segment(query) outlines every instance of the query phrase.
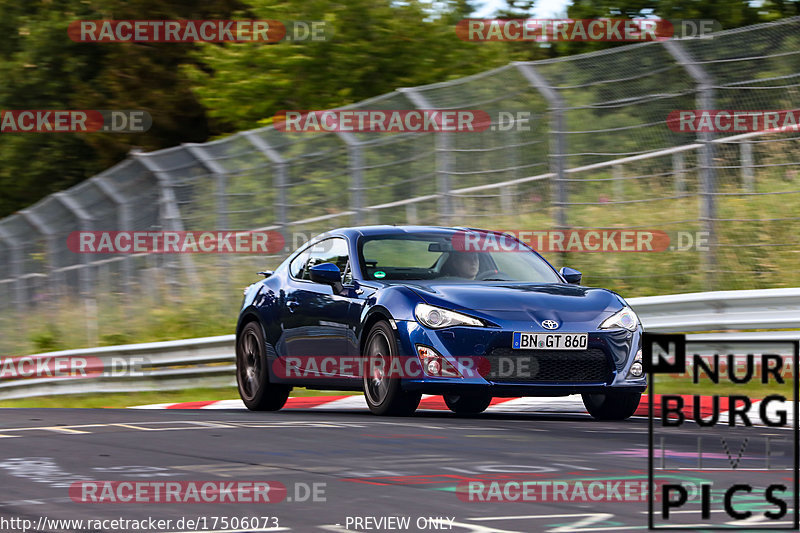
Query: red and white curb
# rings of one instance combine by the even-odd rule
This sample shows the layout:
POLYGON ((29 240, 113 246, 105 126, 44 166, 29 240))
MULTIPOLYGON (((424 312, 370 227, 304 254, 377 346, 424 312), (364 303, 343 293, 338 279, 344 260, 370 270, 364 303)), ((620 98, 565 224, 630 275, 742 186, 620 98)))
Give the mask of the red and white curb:
MULTIPOLYGON (((547 397, 494 398, 486 413, 533 413, 588 414, 579 395, 551 398, 547 397)), ((344 396, 314 396, 289 398, 284 409, 309 410, 350 410, 363 411, 368 409, 363 395, 346 395, 344 396)), ((240 399, 231 400, 152 404, 132 407, 134 409, 165 409, 242 410, 246 409, 240 399)), ((778 410, 785 410, 789 426, 793 418, 791 400, 784 403, 772 402, 767 406, 766 415, 769 420, 778 420, 778 410)), ((442 396, 423 395, 418 410, 448 411, 442 396)), ((708 420, 713 414, 713 398, 709 396, 700 396, 700 413, 704 420, 708 420)), ((755 425, 762 425, 759 409, 761 400, 753 400, 746 414, 755 425)), ((685 404, 681 410, 688 421, 694 416, 694 395, 681 395, 685 404)), ((729 416, 728 397, 720 397, 719 402, 719 414, 718 423, 727 423, 729 416)), ((635 416, 648 416, 648 396, 643 395, 635 416)), ((654 398, 654 416, 660 416, 660 394, 654 398)))
MULTIPOLYGON (((512 413, 527 412, 586 413, 580 395, 554 398, 494 398, 487 412, 508 412, 512 413)), ((289 397, 284 409, 358 410, 368 410, 364 395, 345 395, 343 396, 325 396, 289 397)), ((230 400, 155 404, 132 407, 138 409, 247 409, 240 399, 230 400)), ((445 411, 449 410, 445 404, 442 396, 423 395, 418 410, 428 410, 445 411)))

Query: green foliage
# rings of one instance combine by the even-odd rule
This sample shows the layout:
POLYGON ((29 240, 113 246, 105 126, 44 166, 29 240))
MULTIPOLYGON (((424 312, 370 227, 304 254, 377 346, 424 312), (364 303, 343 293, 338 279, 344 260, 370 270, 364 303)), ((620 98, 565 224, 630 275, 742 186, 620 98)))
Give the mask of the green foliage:
MULTIPOLYGON (((0 0, 0 29, 4 36, 0 44, 0 109, 143 109, 153 116, 153 128, 144 134, 5 134, 0 139, 0 217, 28 206, 46 195, 67 188, 121 160, 134 147, 153 150, 267 124, 281 109, 323 109, 351 103, 406 87, 454 79, 519 60, 540 59, 609 47, 620 43, 480 43, 460 41, 453 26, 475 10, 470 0, 423 1, 361 0, 334 2, 327 0, 176 0, 169 2, 151 0, 0 0), (67 35, 68 24, 78 19, 112 19, 241 18, 324 21, 331 30, 328 41, 266 44, 97 44, 72 42, 67 35)), ((669 18, 712 18, 726 29, 797 14, 798 1, 770 0, 757 8, 747 0, 700 2, 692 0, 577 0, 569 6, 569 17, 635 17, 653 14, 669 18)), ((529 17, 535 2, 509 0, 496 16, 529 17)))
POLYGON ((428 4, 420 1, 396 2, 389 0, 352 0, 348 2, 333 3, 321 0, 248 0, 253 14, 257 19, 324 21, 330 38, 324 41, 282 42, 272 45, 228 44, 221 46, 203 44, 195 54, 196 64, 185 66, 184 71, 193 82, 195 90, 219 129, 232 131, 264 125, 277 111, 293 109, 327 109, 393 91, 397 88, 437 82, 464 76, 507 63, 508 59, 502 48, 461 41, 456 37, 454 24, 465 16, 465 2, 438 2, 439 10, 431 13, 428 4))
POLYGON ((97 44, 72 42, 66 33, 70 22, 83 19, 161 19, 227 17, 239 6, 238 0, 182 1, 166 3, 156 0, 0 0, 0 29, 4 36, 0 44, 0 109, 141 109, 149 112, 153 118, 153 128, 144 134, 102 134, 27 133, 1 134, 0 143, 0 218, 25 207, 46 195, 69 187, 101 171, 122 159, 133 146, 152 150, 190 141, 203 141, 212 133, 208 127, 204 109, 192 92, 188 81, 178 73, 178 66, 192 60, 188 56, 191 45, 161 44, 97 44))
POLYGON ((51 323, 47 324, 40 330, 31 335, 31 343, 37 353, 54 351, 64 349, 63 340, 57 328, 51 323))

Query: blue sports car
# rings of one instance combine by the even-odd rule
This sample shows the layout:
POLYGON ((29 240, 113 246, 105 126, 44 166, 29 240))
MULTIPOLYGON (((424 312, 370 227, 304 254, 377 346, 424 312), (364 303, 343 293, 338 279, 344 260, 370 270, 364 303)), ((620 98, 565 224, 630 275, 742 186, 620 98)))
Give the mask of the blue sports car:
POLYGON ((634 311, 614 291, 580 286, 581 272, 564 267, 559 272, 534 250, 509 234, 469 228, 369 226, 338 229, 319 235, 290 255, 274 272, 261 272, 266 278, 246 288, 236 332, 236 367, 238 388, 245 405, 252 410, 277 410, 283 407, 293 386, 331 390, 363 390, 371 412, 381 415, 411 415, 418 406, 422 394, 442 395, 449 409, 460 414, 478 414, 488 407, 493 397, 581 395, 588 412, 597 419, 618 420, 632 416, 646 387, 641 358, 642 327, 634 311))

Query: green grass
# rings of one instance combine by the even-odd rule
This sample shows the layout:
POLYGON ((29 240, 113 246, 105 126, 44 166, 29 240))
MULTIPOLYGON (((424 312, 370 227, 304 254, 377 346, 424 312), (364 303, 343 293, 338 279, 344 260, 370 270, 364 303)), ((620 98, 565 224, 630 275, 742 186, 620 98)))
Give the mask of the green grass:
POLYGON ((763 384, 756 378, 746 384, 737 384, 721 379, 719 384, 712 384, 705 380, 698 384, 692 384, 690 378, 667 376, 657 376, 655 390, 656 394, 681 394, 718 395, 722 396, 735 395, 745 395, 754 399, 760 399, 772 394, 783 395, 787 400, 791 401, 793 397, 793 380, 788 379, 782 384, 777 384, 773 382, 769 384, 763 384))
MULTIPOLYGON (((0 408, 123 408, 141 405, 164 403, 176 403, 200 401, 213 401, 239 399, 238 393, 234 387, 229 388, 201 388, 172 391, 153 391, 126 393, 85 394, 45 396, 8 400, 0 400, 0 408)), ((333 391, 313 390, 302 388, 294 388, 291 394, 292 397, 353 395, 361 393, 346 391, 333 391)))

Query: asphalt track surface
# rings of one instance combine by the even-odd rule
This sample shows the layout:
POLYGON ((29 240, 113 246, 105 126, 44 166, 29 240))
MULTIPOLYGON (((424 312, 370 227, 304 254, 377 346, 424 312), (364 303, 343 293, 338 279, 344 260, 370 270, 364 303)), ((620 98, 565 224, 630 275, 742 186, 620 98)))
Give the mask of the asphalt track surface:
MULTIPOLYGON (((324 410, 297 409, 261 414, 240 410, 150 410, 2 409, 0 415, 0 523, 3 531, 24 531, 12 518, 31 520, 28 531, 134 531, 110 524, 97 528, 60 527, 41 519, 171 519, 171 524, 143 531, 383 531, 574 532, 647 530, 647 501, 469 502, 466 493, 456 494, 459 484, 480 479, 488 488, 492 480, 647 480, 648 420, 642 417, 620 422, 598 422, 581 413, 492 413, 462 418, 448 412, 421 411, 411 418, 379 418, 361 410, 324 410), (70 498, 69 488, 75 481, 278 481, 288 488, 285 500, 274 503, 79 503, 70 498), (408 517, 409 523, 368 521, 364 518, 408 517), (259 523, 236 528, 235 518, 256 517, 259 523), (305 492, 317 483, 317 502, 305 492), (187 528, 186 520, 199 521, 187 528)), ((665 471, 656 474, 666 480, 712 484, 711 515, 709 520, 701 520, 699 498, 690 499, 668 523, 656 516, 656 525, 715 525, 791 527, 793 518, 793 431, 777 428, 700 428, 690 422, 679 428, 658 428, 666 436, 663 457, 665 471), (756 488, 749 499, 734 498, 737 508, 754 512, 748 522, 735 522, 723 512, 722 495, 728 485, 745 482, 761 488, 774 483, 786 483, 789 513, 783 519, 766 522, 762 512, 775 509, 756 488), (750 440, 735 471, 720 439, 724 438, 735 462, 745 435, 750 440), (703 438, 704 471, 695 470, 699 436, 703 438), (770 470, 765 469, 765 438, 780 439, 772 442, 770 470)), ((657 468, 663 454, 656 436, 657 468)))

